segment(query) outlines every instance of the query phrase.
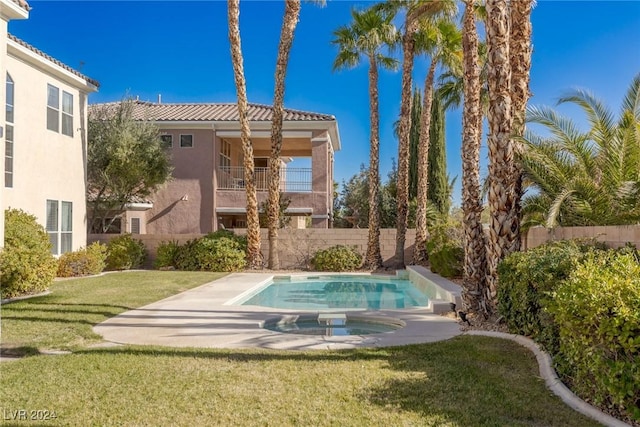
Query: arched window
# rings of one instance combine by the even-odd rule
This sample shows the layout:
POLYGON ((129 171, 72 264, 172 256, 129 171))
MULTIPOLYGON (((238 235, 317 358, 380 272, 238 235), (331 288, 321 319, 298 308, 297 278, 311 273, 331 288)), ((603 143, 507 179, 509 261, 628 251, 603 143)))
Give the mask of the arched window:
POLYGON ((13 187, 13 164, 14 142, 14 129, 13 125, 14 121, 14 82, 8 72, 6 78, 6 108, 5 113, 6 126, 5 143, 5 187, 9 188, 13 187))

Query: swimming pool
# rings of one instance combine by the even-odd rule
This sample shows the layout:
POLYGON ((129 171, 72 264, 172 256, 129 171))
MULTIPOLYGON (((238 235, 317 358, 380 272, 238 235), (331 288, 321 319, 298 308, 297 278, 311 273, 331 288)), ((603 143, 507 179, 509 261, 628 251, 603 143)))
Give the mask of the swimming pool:
POLYGON ((236 303, 243 305, 250 305, 286 309, 309 310, 357 309, 372 310, 399 309, 415 307, 426 307, 429 303, 429 298, 408 280, 395 277, 368 275, 321 275, 301 277, 292 276, 280 277, 274 277, 273 281, 258 289, 254 290, 236 303))

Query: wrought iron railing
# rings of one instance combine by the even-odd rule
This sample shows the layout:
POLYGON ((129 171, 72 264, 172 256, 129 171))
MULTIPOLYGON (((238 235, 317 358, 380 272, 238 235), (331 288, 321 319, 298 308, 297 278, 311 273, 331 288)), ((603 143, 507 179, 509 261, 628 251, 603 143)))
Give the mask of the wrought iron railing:
MULTIPOLYGON (((282 192, 312 192, 312 168, 281 168, 280 175, 280 188, 282 192)), ((219 167, 217 171, 217 188, 227 190, 245 190, 244 168, 241 166, 232 166, 230 167, 219 167)), ((268 191, 268 168, 258 167, 253 170, 258 191, 268 191)))

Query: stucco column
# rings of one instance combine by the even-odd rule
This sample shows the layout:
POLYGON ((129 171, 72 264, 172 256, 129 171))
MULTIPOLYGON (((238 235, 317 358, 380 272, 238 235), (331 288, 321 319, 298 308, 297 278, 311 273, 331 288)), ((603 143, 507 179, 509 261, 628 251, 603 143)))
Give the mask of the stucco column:
POLYGON ((314 197, 314 203, 312 217, 312 228, 328 228, 329 220, 328 216, 330 211, 329 207, 332 189, 330 184, 331 174, 331 165, 329 149, 330 145, 330 141, 327 132, 324 132, 311 139, 312 147, 312 190, 314 197))

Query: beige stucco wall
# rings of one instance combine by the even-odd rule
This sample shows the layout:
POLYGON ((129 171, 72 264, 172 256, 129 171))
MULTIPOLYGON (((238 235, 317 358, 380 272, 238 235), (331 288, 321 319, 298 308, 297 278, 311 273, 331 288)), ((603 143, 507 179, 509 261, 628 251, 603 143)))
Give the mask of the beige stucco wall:
MULTIPOLYGON (((2 135, 0 138, 0 152, 4 157, 5 149, 5 144, 6 124, 5 120, 6 90, 6 61, 3 59, 6 58, 7 28, 7 21, 0 19, 0 126, 2 126, 2 135)), ((0 174, 0 250, 4 245, 4 211, 5 207, 4 194, 4 158, 1 164, 2 164, 2 170, 0 174)), ((4 1, 1 2, 0 7, 4 7, 4 1)))
POLYGON ((9 54, 4 62, 9 73, 14 81, 15 99, 14 142, 14 188, 3 188, 3 208, 18 208, 33 214, 44 227, 46 223, 46 199, 73 202, 73 250, 86 245, 85 159, 86 152, 81 129, 87 129, 81 122, 81 117, 86 117, 86 94, 82 94, 78 89, 34 66, 16 58, 9 54), (48 130, 46 124, 47 102, 47 84, 51 84, 59 88, 61 97, 63 90, 73 95, 73 137, 48 130))

